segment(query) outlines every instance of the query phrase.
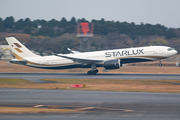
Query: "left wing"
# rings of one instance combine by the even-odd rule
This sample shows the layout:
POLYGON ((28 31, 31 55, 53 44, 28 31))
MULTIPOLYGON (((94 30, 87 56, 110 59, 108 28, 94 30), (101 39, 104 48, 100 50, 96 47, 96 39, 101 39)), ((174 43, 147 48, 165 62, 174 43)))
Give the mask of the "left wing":
POLYGON ((91 59, 81 58, 71 57, 60 54, 57 54, 57 56, 69 59, 73 60, 74 62, 87 63, 95 63, 104 62, 104 60, 102 59, 91 59))

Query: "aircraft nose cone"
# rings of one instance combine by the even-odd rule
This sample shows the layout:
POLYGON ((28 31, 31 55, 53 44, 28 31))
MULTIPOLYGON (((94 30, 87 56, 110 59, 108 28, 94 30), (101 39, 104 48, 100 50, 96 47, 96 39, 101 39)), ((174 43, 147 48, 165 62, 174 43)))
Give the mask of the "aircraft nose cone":
POLYGON ((177 54, 177 51, 175 49, 175 54, 177 54))

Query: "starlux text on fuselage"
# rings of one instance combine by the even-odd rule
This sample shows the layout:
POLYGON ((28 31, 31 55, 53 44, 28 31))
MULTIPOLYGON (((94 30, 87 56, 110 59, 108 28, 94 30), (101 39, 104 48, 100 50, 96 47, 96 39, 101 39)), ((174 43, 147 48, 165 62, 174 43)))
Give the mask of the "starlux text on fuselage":
POLYGON ((122 51, 118 51, 108 52, 105 53, 106 57, 111 57, 124 56, 129 56, 133 55, 144 54, 143 49, 138 49, 136 50, 131 50, 125 51, 127 50, 122 51))

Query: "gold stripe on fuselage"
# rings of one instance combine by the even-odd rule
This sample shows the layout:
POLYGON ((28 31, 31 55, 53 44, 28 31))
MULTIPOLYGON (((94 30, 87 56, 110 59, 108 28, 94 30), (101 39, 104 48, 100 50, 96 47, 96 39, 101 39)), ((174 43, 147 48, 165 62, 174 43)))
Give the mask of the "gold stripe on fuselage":
POLYGON ((72 63, 60 64, 41 64, 29 61, 28 62, 28 63, 33 65, 44 66, 42 67, 46 66, 50 66, 48 67, 53 66, 53 67, 56 66, 60 66, 71 65, 78 64, 76 63, 72 63))

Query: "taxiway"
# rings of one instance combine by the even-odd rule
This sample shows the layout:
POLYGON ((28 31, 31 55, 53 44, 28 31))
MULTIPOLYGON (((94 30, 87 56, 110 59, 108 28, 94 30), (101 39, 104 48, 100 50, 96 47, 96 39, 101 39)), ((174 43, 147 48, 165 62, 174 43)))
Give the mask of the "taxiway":
POLYGON ((132 120, 130 119, 137 120, 141 119, 150 120, 170 120, 168 119, 174 120, 178 120, 180 117, 180 94, 168 93, 155 93, 133 92, 121 92, 93 91, 89 91, 55 90, 50 90, 28 89, 18 89, 4 88, 0 88, 0 106, 6 105, 13 106, 28 106, 43 105, 45 106, 50 105, 67 107, 71 107, 71 106, 79 108, 80 107, 85 108, 89 107, 93 109, 87 109, 87 110, 75 113, 57 113, 51 114, 49 113, 30 114, 24 114, 20 115, 14 114, 1 114, 0 117, 1 119, 12 120, 10 119, 16 120, 25 118, 29 120, 32 119, 49 120, 47 119, 55 120, 53 119, 76 120, 84 120, 82 119, 90 120, 94 119, 103 120, 114 120, 121 119, 132 120), (126 110, 128 111, 122 111, 122 109, 126 110))
POLYGON ((85 73, 0 73, 0 78, 20 78, 24 79, 29 80, 36 83, 46 82, 48 81, 43 81, 39 79, 48 78, 66 78, 83 79, 125 79, 129 80, 138 79, 148 79, 169 80, 180 80, 180 74, 119 74, 107 73, 109 74, 102 73, 94 75, 88 75, 85 73))

